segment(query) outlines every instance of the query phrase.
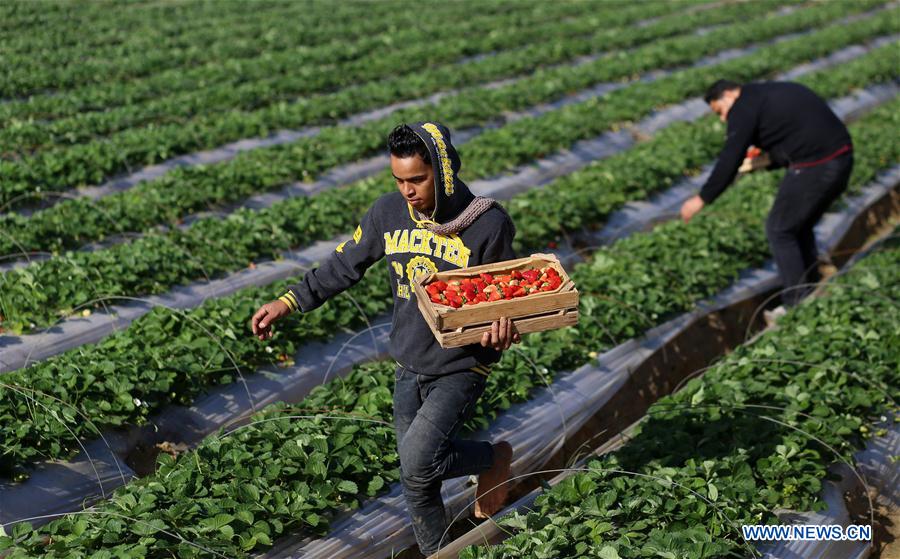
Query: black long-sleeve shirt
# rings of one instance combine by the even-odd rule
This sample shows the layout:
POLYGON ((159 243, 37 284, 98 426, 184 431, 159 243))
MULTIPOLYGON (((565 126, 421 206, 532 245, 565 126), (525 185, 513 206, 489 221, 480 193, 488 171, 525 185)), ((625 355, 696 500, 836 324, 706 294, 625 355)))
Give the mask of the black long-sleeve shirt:
POLYGON ((851 137, 846 127, 824 100, 809 89, 799 84, 787 82, 744 84, 727 117, 727 136, 726 143, 710 176, 700 192, 700 196, 706 204, 713 202, 733 181, 750 144, 768 152, 774 167, 782 167, 794 164, 812 162, 831 155, 842 147, 851 144, 851 137))

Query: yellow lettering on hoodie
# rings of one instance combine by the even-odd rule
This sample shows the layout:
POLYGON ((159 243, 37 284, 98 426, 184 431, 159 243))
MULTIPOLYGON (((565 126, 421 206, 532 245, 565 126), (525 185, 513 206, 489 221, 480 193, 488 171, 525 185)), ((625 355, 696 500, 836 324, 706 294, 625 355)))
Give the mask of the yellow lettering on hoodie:
POLYGON ((423 128, 430 134, 437 149, 441 169, 445 192, 447 196, 452 196, 454 192, 454 179, 452 167, 445 141, 444 143, 443 135, 438 127, 431 123, 424 123, 423 128))
POLYGON ((420 251, 423 254, 432 255, 431 242, 432 238, 435 236, 433 232, 426 230, 422 230, 422 241, 420 251))
POLYGON ((414 254, 430 255, 461 267, 467 267, 471 252, 465 245, 459 235, 453 235, 449 237, 438 235, 428 230, 414 229, 412 230, 398 230, 388 233, 384 233, 386 255, 407 253, 414 254))
POLYGON ((384 234, 385 248, 385 252, 387 255, 395 253, 397 248, 397 243, 400 231, 396 229, 393 233, 389 233, 385 232, 384 234))
POLYGON ((445 236, 435 235, 434 237, 435 245, 436 245, 433 251, 433 256, 440 258, 444 258, 442 255, 442 251, 446 246, 448 240, 445 236))
POLYGON ((400 283, 400 280, 398 280, 397 287, 397 296, 401 298, 407 299, 411 299, 411 294, 410 285, 400 283))
POLYGON ((468 261, 471 254, 471 250, 467 248, 459 237, 455 235, 449 239, 448 238, 447 247, 444 254, 443 259, 447 261, 455 264, 461 267, 467 267, 468 261))
POLYGON ((409 237, 409 252, 417 254, 421 252, 421 246, 422 234, 424 230, 420 229, 415 229, 410 232, 409 237))
POLYGON ((446 261, 456 264, 458 257, 458 248, 456 244, 452 238, 447 240, 446 247, 442 258, 446 261))
POLYGON ((400 234, 400 238, 398 242, 395 250, 400 253, 404 253, 409 252, 409 230, 403 230, 400 234))

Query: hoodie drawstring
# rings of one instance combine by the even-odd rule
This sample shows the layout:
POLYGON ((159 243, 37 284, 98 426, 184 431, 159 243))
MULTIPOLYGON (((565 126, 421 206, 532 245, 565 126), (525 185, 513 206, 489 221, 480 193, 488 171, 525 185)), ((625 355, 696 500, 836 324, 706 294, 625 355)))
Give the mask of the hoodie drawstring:
POLYGON ((421 219, 421 220, 416 217, 416 213, 414 209, 408 202, 407 204, 410 217, 415 224, 427 229, 426 225, 430 224, 436 226, 441 225, 427 218, 421 219))

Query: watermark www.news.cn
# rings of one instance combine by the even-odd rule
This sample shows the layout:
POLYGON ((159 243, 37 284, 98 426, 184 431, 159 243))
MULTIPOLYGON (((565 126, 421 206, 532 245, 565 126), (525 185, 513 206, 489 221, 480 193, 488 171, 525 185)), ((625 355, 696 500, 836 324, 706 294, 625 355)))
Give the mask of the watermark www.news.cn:
POLYGON ((872 537, 872 526, 858 525, 850 525, 845 527, 838 525, 742 525, 743 538, 748 541, 870 541, 872 537))

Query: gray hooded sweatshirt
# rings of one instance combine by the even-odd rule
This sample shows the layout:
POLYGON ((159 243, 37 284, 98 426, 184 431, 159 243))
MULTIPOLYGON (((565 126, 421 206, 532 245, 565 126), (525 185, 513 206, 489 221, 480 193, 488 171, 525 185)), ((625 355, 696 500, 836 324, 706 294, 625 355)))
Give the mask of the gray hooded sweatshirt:
MULTIPOLYGON (((390 347, 391 356, 404 367, 419 374, 438 375, 474 369, 484 373, 500 358, 500 352, 475 344, 458 348, 442 349, 419 311, 411 281, 421 275, 507 260, 515 258, 512 246, 514 227, 508 215, 499 207, 490 207, 459 233, 442 236, 428 230, 398 190, 379 198, 366 213, 351 240, 339 245, 333 254, 317 268, 310 271, 281 298, 293 309, 309 312, 358 282, 368 268, 382 258, 386 258, 394 302, 390 347)), ((422 139, 430 151, 435 177, 435 208, 430 220, 440 224, 449 223, 460 215, 476 197, 458 177, 461 164, 458 154, 451 142, 449 130, 438 123, 419 123, 410 126, 422 139)))

